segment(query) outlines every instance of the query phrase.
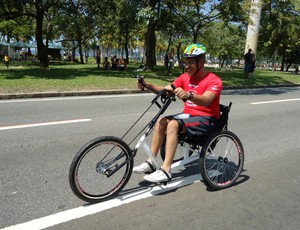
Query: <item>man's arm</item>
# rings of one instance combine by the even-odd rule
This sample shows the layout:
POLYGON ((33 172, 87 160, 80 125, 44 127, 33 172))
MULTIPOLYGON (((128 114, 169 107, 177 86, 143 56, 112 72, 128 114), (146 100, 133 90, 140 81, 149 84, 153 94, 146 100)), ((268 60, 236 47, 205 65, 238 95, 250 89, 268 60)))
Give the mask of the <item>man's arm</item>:
POLYGON ((198 95, 196 94, 195 96, 195 93, 191 99, 188 99, 198 105, 208 107, 217 96, 213 92, 209 91, 206 91, 202 94, 204 95, 198 95))
POLYGON ((141 81, 138 81, 138 87, 139 89, 144 90, 145 88, 155 93, 162 91, 163 89, 172 90, 173 90, 171 86, 170 85, 165 87, 163 86, 159 86, 151 83, 147 83, 142 77, 141 81))
POLYGON ((210 91, 206 91, 201 95, 194 94, 190 92, 186 91, 179 87, 175 89, 175 95, 180 99, 185 100, 189 100, 198 105, 208 107, 215 98, 217 97, 216 94, 210 91))

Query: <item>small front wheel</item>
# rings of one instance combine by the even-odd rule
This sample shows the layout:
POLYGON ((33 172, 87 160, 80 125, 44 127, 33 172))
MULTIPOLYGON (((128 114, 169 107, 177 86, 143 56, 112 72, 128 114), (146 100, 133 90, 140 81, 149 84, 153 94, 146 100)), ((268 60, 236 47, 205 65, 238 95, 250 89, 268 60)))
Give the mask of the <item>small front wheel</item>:
POLYGON ((244 152, 242 144, 238 137, 232 132, 223 130, 213 133, 205 142, 201 151, 201 156, 199 161, 200 167, 200 171, 203 178, 204 183, 212 188, 216 190, 226 188, 232 185, 238 178, 243 169, 244 161, 244 152))
POLYGON ((127 183, 132 173, 133 159, 130 159, 132 153, 128 145, 123 141, 117 137, 105 136, 92 140, 80 149, 72 161, 69 172, 69 181, 71 189, 77 197, 85 201, 92 203, 103 201, 109 199, 118 194, 127 183))

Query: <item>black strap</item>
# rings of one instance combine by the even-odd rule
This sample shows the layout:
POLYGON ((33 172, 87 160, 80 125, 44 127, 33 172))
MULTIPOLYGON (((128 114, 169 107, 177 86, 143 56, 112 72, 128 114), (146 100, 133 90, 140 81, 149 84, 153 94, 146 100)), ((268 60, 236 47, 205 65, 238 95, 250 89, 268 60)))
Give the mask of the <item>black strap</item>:
POLYGON ((159 169, 167 176, 169 182, 170 180, 171 182, 171 178, 167 172, 162 168, 159 169))
POLYGON ((150 163, 149 161, 145 161, 145 163, 147 163, 151 169, 153 173, 155 170, 156 172, 156 170, 155 166, 150 163))

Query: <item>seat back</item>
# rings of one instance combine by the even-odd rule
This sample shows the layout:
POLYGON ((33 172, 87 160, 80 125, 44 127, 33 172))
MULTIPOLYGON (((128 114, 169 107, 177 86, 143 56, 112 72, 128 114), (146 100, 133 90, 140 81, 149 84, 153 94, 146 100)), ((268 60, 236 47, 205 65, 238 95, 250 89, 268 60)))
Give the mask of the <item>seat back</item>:
POLYGON ((227 130, 228 121, 229 113, 231 108, 232 102, 230 102, 229 105, 226 105, 220 104, 220 111, 219 128, 221 130, 227 130))

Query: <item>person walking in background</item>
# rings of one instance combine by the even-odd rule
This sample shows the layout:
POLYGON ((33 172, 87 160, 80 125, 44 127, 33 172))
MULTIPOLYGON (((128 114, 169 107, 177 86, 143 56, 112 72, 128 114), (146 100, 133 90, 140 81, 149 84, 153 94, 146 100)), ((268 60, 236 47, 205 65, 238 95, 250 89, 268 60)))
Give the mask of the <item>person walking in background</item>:
POLYGON ((112 60, 111 58, 112 65, 111 69, 113 70, 117 70, 117 57, 116 56, 117 55, 113 56, 112 60))
POLYGON ((172 72, 172 70, 174 66, 174 48, 171 48, 171 50, 168 55, 168 60, 169 64, 168 69, 168 73, 171 74, 172 72))
POLYGON ((245 77, 247 78, 251 78, 253 75, 254 70, 255 66, 255 58, 253 52, 252 54, 252 49, 249 49, 247 53, 244 56, 245 67, 244 68, 245 77))
POLYGON ((164 57, 164 63, 165 73, 168 73, 169 62, 168 53, 166 53, 164 57))
POLYGON ((99 48, 99 46, 97 46, 96 56, 97 68, 98 69, 100 69, 101 56, 101 52, 99 48))
POLYGON ((4 59, 3 59, 5 64, 8 69, 9 67, 10 59, 9 55, 5 54, 4 59))

